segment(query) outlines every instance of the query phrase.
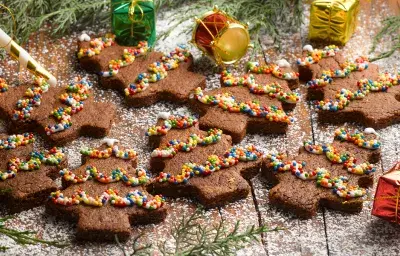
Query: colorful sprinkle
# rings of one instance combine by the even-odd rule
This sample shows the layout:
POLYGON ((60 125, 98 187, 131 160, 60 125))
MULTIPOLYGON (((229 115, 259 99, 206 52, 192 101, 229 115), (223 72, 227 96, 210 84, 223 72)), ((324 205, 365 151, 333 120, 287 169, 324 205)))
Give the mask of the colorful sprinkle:
POLYGON ((32 133, 26 133, 22 135, 18 134, 9 136, 8 138, 4 140, 0 140, 0 149, 5 149, 7 150, 14 149, 20 146, 25 146, 29 144, 31 144, 35 141, 34 137, 32 133))
POLYGON ((289 117, 280 107, 274 106, 261 106, 258 102, 254 101, 242 102, 237 103, 234 97, 228 93, 213 95, 205 95, 199 86, 195 91, 194 95, 196 99, 205 104, 212 105, 216 105, 226 111, 233 113, 244 113, 252 117, 265 117, 267 120, 275 122, 284 122, 289 124, 293 122, 293 118, 289 117))
POLYGON ((133 63, 137 57, 145 55, 148 51, 149 47, 147 42, 139 42, 139 44, 134 48, 124 49, 122 59, 112 60, 109 63, 109 70, 100 72, 100 76, 106 77, 115 76, 119 71, 122 67, 125 67, 133 63))
POLYGON ((283 162, 284 154, 270 154, 265 157, 271 161, 270 166, 273 167, 275 172, 283 172, 290 171, 294 175, 299 178, 303 180, 307 180, 316 179, 317 185, 327 188, 332 189, 334 194, 335 194, 342 198, 349 199, 359 197, 366 195, 366 190, 357 186, 352 186, 348 184, 348 177, 342 176, 331 178, 329 171, 323 168, 317 168, 313 171, 308 171, 304 170, 306 163, 304 162, 291 161, 283 162))
POLYGON ((297 64, 301 66, 311 66, 311 64, 317 63, 323 58, 335 56, 337 52, 341 51, 340 50, 337 46, 333 45, 325 46, 323 50, 318 49, 314 49, 313 51, 308 52, 307 56, 302 58, 297 59, 297 64))
POLYGON ((347 77, 351 72, 356 71, 362 71, 368 68, 368 58, 364 57, 360 57, 356 59, 355 63, 346 61, 345 63, 341 64, 342 69, 323 71, 322 74, 321 78, 315 79, 312 80, 306 83, 306 86, 311 89, 324 87, 333 82, 333 78, 342 77, 340 78, 347 77))
POLYGON ((365 137, 364 133, 359 132, 357 131, 353 133, 351 133, 345 129, 344 128, 340 128, 335 131, 335 139, 342 141, 345 141, 350 142, 360 147, 368 149, 376 149, 380 148, 381 144, 381 142, 375 139, 367 141, 365 137))
POLYGON ((168 182, 174 184, 187 183, 189 179, 195 176, 207 176, 219 170, 233 166, 241 162, 255 161, 259 159, 263 154, 253 146, 246 146, 246 148, 239 147, 235 146, 226 152, 223 157, 218 156, 214 155, 209 156, 208 159, 204 165, 193 163, 184 163, 181 170, 181 174, 174 176, 166 172, 161 172, 157 178, 156 176, 156 181, 161 182, 168 182))
POLYGON ((120 208, 136 206, 146 209, 151 210, 155 210, 163 206, 165 198, 159 195, 154 196, 151 200, 148 199, 146 194, 138 190, 131 191, 124 197, 119 196, 117 190, 108 189, 100 196, 93 197, 89 195, 83 190, 79 189, 70 197, 66 197, 61 191, 58 191, 51 193, 50 198, 53 203, 62 205, 67 206, 83 204, 85 205, 99 207, 106 205, 108 202, 115 207, 119 207, 120 208))
POLYGON ((179 67, 180 62, 186 62, 190 56, 190 52, 186 48, 185 46, 178 46, 175 50, 161 57, 161 61, 155 62, 149 65, 148 69, 149 73, 140 73, 135 80, 135 82, 129 85, 129 87, 125 89, 126 96, 131 96, 141 92, 148 88, 150 83, 154 83, 159 81, 163 79, 168 75, 167 71, 173 70, 179 67))
POLYGON ((106 159, 111 157, 112 156, 126 160, 129 160, 134 158, 137 156, 137 152, 135 150, 131 149, 119 150, 119 148, 116 144, 115 146, 109 147, 103 150, 99 150, 90 148, 82 148, 80 152, 81 154, 85 156, 89 156, 91 158, 102 159, 106 159))
POLYGON ((211 129, 207 132, 208 136, 199 135, 195 134, 191 134, 188 138, 186 142, 182 142, 178 140, 173 140, 169 141, 165 147, 155 149, 151 154, 151 157, 170 158, 174 157, 179 151, 186 152, 190 152, 199 145, 204 146, 217 143, 221 140, 222 130, 216 129, 211 129))
POLYGON ((353 92, 347 89, 343 88, 338 91, 336 95, 334 100, 329 99, 324 101, 317 101, 316 104, 317 109, 322 110, 335 112, 343 109, 347 106, 354 100, 359 100, 363 99, 371 92, 387 92, 390 87, 396 86, 400 84, 400 72, 397 76, 386 73, 379 75, 379 79, 377 81, 373 81, 368 79, 363 79, 358 81, 357 85, 359 88, 357 91, 353 92))
POLYGON ((22 170, 25 171, 32 171, 40 169, 41 164, 50 165, 56 166, 60 164, 64 156, 64 152, 60 149, 54 147, 52 150, 40 152, 36 151, 32 152, 28 161, 24 161, 19 158, 13 158, 9 160, 8 165, 8 169, 4 172, 0 171, 0 180, 5 181, 3 180, 10 179, 16 177, 17 173, 22 170))
POLYGON ((186 116, 180 115, 176 116, 170 115, 167 120, 165 120, 163 125, 161 126, 154 126, 150 127, 146 133, 147 136, 164 135, 166 135, 169 130, 174 129, 185 129, 193 126, 198 123, 198 119, 196 117, 192 116, 186 116))
POLYGON ((247 75, 247 74, 241 77, 234 77, 230 71, 224 70, 221 74, 221 78, 223 82, 224 86, 230 87, 235 86, 244 86, 249 88, 250 92, 254 94, 258 94, 267 95, 272 98, 276 98, 281 101, 287 103, 295 104, 299 101, 299 97, 298 93, 292 92, 284 92, 282 87, 276 82, 273 82, 269 84, 264 85, 260 85, 256 83, 254 75, 251 74, 247 75))
POLYGON ((132 176, 128 175, 126 171, 121 168, 117 168, 111 172, 111 176, 108 176, 103 173, 99 172, 96 167, 90 165, 86 167, 86 171, 84 175, 77 175, 67 169, 60 170, 60 174, 64 180, 74 183, 83 183, 89 180, 93 179, 101 183, 105 183, 105 184, 122 181, 125 185, 134 187, 139 185, 146 184, 150 178, 145 170, 140 168, 136 169, 135 174, 137 176, 132 176))
POLYGON ((78 59, 85 57, 91 57, 95 55, 99 55, 103 49, 111 46, 115 44, 115 35, 111 34, 107 34, 103 37, 96 38, 90 41, 90 48, 83 48, 79 49, 78 55, 78 59))
POLYGON ((284 72, 279 66, 275 64, 267 65, 260 65, 259 62, 248 62, 247 67, 250 72, 258 74, 271 74, 276 77, 282 79, 287 80, 291 80, 296 79, 299 77, 299 73, 295 72, 284 72))
POLYGON ((2 78, 0 78, 0 93, 4 93, 4 92, 8 91, 8 87, 9 87, 5 80, 2 78))
POLYGON ((72 115, 80 112, 83 108, 83 103, 89 96, 89 91, 92 87, 92 83, 88 82, 85 78, 81 79, 78 77, 76 77, 74 82, 70 83, 66 88, 66 92, 60 96, 60 101, 64 104, 70 107, 60 107, 52 111, 51 114, 59 123, 52 125, 48 125, 45 129, 47 136, 71 128, 72 124, 72 115))
POLYGON ((48 90, 50 86, 45 79, 38 77, 34 77, 34 87, 28 88, 26 91, 23 99, 19 99, 16 104, 16 108, 13 115, 13 120, 26 120, 30 118, 34 107, 36 107, 40 106, 41 102, 42 94, 48 91, 48 90))

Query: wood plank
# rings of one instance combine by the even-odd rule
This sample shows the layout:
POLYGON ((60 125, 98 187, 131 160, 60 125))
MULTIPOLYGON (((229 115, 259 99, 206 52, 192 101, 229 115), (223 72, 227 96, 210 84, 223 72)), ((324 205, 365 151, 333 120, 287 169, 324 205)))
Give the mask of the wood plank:
MULTIPOLYGON (((328 250, 331 255, 341 255, 345 254, 358 255, 381 255, 398 254, 399 251, 396 245, 390 245, 400 238, 396 231, 396 227, 371 215, 372 202, 365 202, 362 212, 358 214, 348 214, 336 211, 328 210, 324 210, 324 216, 328 241, 328 250)), ((353 59, 358 56, 367 54, 372 44, 372 39, 375 34, 380 28, 380 20, 389 13, 382 5, 383 1, 361 1, 361 10, 359 18, 360 23, 354 35, 346 45, 343 50, 345 55, 353 59)), ((396 125, 391 127, 378 131, 382 136, 383 145, 382 148, 382 161, 377 164, 378 168, 375 178, 375 182, 374 187, 370 190, 373 196, 378 178, 387 167, 395 161, 397 152, 395 149, 398 138, 397 130, 399 126, 396 125)), ((316 142, 329 142, 325 140, 331 137, 334 130, 338 126, 324 125, 317 124, 315 110, 313 110, 313 115, 315 136, 316 142)), ((357 128, 363 131, 363 127, 355 127, 352 125, 345 125, 351 128, 357 128)), ((382 61, 388 63, 394 63, 389 59, 382 61)), ((388 69, 383 66, 383 70, 388 69)))

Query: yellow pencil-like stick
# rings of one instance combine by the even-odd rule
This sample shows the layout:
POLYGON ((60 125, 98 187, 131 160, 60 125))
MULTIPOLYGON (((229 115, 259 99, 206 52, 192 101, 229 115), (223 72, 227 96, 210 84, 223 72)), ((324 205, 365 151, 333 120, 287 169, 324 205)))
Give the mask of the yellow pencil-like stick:
POLYGON ((0 47, 5 48, 8 53, 15 59, 19 61, 21 66, 28 69, 32 73, 36 76, 41 77, 47 80, 50 86, 56 86, 57 82, 56 78, 46 70, 38 63, 21 47, 14 41, 0 28, 0 47))

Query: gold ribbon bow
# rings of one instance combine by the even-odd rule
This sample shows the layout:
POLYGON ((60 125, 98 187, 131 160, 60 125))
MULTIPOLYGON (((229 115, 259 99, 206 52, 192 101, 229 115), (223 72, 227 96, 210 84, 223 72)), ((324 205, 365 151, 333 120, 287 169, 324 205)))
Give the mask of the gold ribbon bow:
POLYGON ((153 0, 132 0, 129 8, 128 13, 129 18, 132 23, 138 23, 142 21, 144 17, 144 12, 142 8, 139 3, 142 2, 153 2, 153 0), (135 11, 137 7, 140 10, 141 14, 141 16, 139 20, 135 19, 135 11))

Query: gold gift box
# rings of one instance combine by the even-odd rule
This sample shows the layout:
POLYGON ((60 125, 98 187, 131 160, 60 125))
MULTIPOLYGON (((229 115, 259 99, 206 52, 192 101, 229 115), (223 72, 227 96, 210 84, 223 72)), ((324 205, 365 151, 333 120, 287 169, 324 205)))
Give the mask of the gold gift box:
POLYGON ((310 15, 309 38, 310 40, 339 45, 344 45, 350 38, 356 29, 357 17, 359 10, 359 0, 315 0, 311 5, 310 15))

